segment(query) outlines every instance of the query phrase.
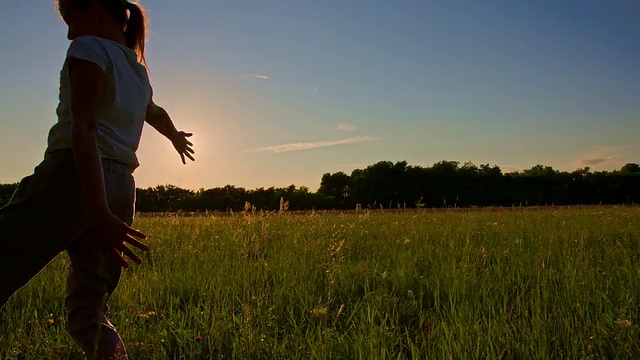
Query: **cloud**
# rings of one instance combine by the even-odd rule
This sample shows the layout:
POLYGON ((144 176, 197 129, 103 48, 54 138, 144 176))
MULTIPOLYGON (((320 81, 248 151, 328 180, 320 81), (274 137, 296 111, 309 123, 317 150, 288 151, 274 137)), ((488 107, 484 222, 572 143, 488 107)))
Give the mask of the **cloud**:
POLYGON ((581 168, 588 167, 596 167, 600 169, 613 168, 620 165, 620 157, 627 147, 623 145, 621 146, 594 146, 587 150, 585 154, 581 156, 575 161, 575 165, 581 168))
POLYGON ((268 80, 272 78, 271 77, 267 75, 261 74, 252 74, 246 73, 248 74, 241 74, 240 77, 243 78, 252 78, 264 80, 268 80))
POLYGON ((324 141, 300 143, 293 143, 277 145, 243 151, 243 153, 277 153, 294 151, 307 150, 338 145, 370 142, 380 139, 376 137, 365 136, 363 137, 353 137, 345 139, 329 141, 324 141))
POLYGON ((342 131, 348 133, 354 132, 356 129, 356 127, 355 126, 343 123, 339 124, 337 124, 336 128, 338 129, 336 130, 342 131))
POLYGON ((610 164, 616 161, 619 158, 616 156, 607 156, 605 157, 584 157, 578 160, 578 164, 583 167, 586 166, 592 167, 590 166, 606 165, 610 164))
POLYGON ((593 146, 590 150, 591 153, 593 153, 610 152, 619 150, 622 148, 624 148, 624 146, 618 146, 614 147, 608 146, 593 146))

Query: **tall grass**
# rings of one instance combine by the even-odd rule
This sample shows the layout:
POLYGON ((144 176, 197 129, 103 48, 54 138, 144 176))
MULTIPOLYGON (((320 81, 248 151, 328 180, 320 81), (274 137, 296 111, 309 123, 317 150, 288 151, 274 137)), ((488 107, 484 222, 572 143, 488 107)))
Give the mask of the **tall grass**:
MULTIPOLYGON (((457 212, 415 212, 384 214, 368 212, 346 215, 244 215, 221 218, 139 218, 134 225, 148 234, 152 251, 145 256, 145 263, 126 272, 112 301, 112 321, 117 325, 133 359, 427 359, 640 358, 640 207, 552 210, 520 210, 457 212)), ((63 304, 66 258, 61 256, 11 299, 7 309, 0 313, 0 359, 82 359, 82 353, 64 331, 63 304)))

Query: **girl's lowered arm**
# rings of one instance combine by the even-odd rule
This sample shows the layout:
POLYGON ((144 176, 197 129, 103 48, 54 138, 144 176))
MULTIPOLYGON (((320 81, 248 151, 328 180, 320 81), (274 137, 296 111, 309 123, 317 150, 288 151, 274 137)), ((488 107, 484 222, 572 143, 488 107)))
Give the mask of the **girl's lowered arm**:
POLYGON ((190 147, 194 145, 186 139, 194 134, 178 131, 176 128, 167 112, 161 107, 157 105, 151 100, 147 107, 146 118, 146 122, 172 142, 174 147, 181 157, 183 164, 186 164, 185 156, 194 162, 195 160, 192 155, 196 152, 190 147))
POLYGON ((96 138, 97 121, 103 94, 104 74, 98 66, 83 60, 71 59, 70 67, 71 96, 70 100, 72 122, 71 143, 74 158, 82 186, 83 207, 91 222, 110 212, 107 203, 103 171, 96 138))
POLYGON ((107 200, 102 163, 99 152, 96 134, 104 83, 104 74, 98 66, 85 60, 71 59, 69 66, 70 76, 71 137, 71 143, 74 160, 80 181, 81 189, 82 206, 93 234, 98 242, 114 255, 126 269, 130 266, 121 253, 125 254, 137 263, 143 262, 125 243, 126 242, 145 251, 149 248, 129 235, 146 238, 144 234, 131 228, 111 213, 107 200))

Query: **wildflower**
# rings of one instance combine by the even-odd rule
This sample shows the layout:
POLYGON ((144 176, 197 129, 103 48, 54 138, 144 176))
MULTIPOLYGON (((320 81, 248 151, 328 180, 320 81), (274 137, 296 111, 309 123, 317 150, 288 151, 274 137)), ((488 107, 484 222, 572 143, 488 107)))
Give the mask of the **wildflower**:
POLYGON ((311 314, 315 316, 322 316, 327 314, 328 310, 328 308, 323 306, 324 307, 317 307, 311 310, 311 314))
POLYGON ((345 305, 346 304, 342 304, 340 307, 338 312, 336 316, 336 321, 338 318, 342 313, 344 309, 345 305))
POLYGON ((633 324, 632 323, 630 320, 616 320, 615 323, 618 326, 622 328, 629 327, 633 324))
POLYGON ((195 336, 194 339, 195 342, 199 343, 203 341, 203 337, 201 336, 195 336))

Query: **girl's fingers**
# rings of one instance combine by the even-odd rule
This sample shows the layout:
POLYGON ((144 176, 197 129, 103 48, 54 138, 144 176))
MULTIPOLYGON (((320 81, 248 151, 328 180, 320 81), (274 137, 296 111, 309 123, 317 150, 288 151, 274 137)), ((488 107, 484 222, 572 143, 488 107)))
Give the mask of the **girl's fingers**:
POLYGON ((126 228, 126 232, 127 234, 135 236, 142 239, 147 239, 147 238, 146 234, 143 233, 130 227, 125 224, 126 228))
POLYGON ((193 146, 193 143, 192 143, 187 140, 186 143, 187 144, 190 146, 193 146))
POLYGON ((191 137, 193 134, 194 133, 184 133, 185 137, 191 137))
POLYGON ((186 150, 191 153, 194 154, 195 154, 195 151, 192 149, 188 147, 187 146, 186 150))
POLYGON ((194 157, 190 156, 192 155, 186 152, 184 153, 190 160, 195 161, 194 157))
POLYGON ((135 263, 140 264, 142 264, 142 259, 132 251, 129 247, 124 244, 121 244, 118 248, 118 250, 122 251, 125 255, 132 259, 135 263))
POLYGON ((149 247, 145 244, 126 235, 124 241, 137 248, 146 252, 147 251, 149 251, 149 247))
POLYGON ((184 155, 181 151, 180 153, 179 153, 182 160, 182 163, 186 165, 186 163, 184 155))
POLYGON ((129 264, 119 251, 115 248, 112 248, 111 252, 113 256, 115 256, 117 261, 120 263, 123 268, 128 269, 129 269, 130 265, 129 264))

